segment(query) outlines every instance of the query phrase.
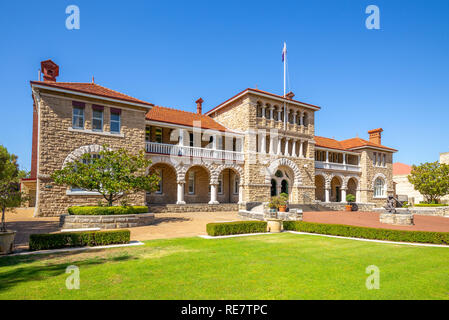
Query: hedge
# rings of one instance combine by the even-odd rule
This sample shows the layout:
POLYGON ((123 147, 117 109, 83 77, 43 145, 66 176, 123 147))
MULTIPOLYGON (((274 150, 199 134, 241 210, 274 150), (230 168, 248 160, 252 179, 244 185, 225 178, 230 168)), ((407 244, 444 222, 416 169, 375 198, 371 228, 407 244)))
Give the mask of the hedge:
POLYGON ((311 233, 330 235, 349 237, 368 239, 385 240, 389 241, 404 242, 428 243, 449 245, 449 232, 438 232, 416 231, 397 230, 374 228, 351 226, 346 225, 326 224, 315 223, 300 221, 284 221, 283 225, 285 230, 297 231, 311 233))
POLYGON ((449 205, 447 204, 425 204, 421 203, 419 204, 414 204, 414 207, 445 207, 449 205))
POLYGON ((124 215, 133 214, 148 213, 149 211, 148 206, 125 206, 127 207, 121 206, 105 207, 95 206, 75 206, 67 208, 69 215, 124 215))
POLYGON ((257 233, 262 233, 267 231, 267 223, 263 221, 236 221, 238 222, 216 223, 211 223, 207 224, 206 228, 208 235, 213 236, 232 235, 236 234, 257 233))
POLYGON ((98 246, 113 244, 125 244, 130 242, 130 230, 112 230, 110 231, 100 231, 78 232, 57 233, 51 234, 34 234, 30 235, 29 248, 31 251, 52 249, 71 247, 98 246))

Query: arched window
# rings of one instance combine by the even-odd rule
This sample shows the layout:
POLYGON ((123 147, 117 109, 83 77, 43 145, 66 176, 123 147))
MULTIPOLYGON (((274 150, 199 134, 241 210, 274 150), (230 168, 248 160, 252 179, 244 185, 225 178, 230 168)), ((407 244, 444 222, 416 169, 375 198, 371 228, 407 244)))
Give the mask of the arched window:
POLYGON ((383 179, 382 178, 378 178, 375 180, 374 187, 374 197, 385 197, 385 183, 383 179))

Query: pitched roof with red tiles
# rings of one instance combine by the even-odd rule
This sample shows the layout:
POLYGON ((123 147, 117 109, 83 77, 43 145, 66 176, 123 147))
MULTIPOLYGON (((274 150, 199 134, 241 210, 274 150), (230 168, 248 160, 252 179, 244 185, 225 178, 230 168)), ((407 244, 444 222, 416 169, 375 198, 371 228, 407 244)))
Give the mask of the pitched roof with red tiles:
POLYGON ((393 163, 393 175, 408 175, 411 173, 412 167, 409 165, 403 163, 395 162, 397 163, 393 163))
POLYGON ((67 90, 94 95, 102 97, 110 98, 124 101, 129 102, 141 104, 150 107, 154 105, 152 104, 135 98, 119 92, 99 85, 94 83, 55 82, 41 81, 31 81, 31 85, 35 85, 46 86, 52 88, 62 89, 67 90))
POLYGON ((194 127, 194 121, 201 121, 201 128, 215 130, 224 132, 225 131, 229 131, 223 126, 214 120, 210 117, 203 114, 194 113, 170 108, 158 106, 154 106, 151 110, 147 112, 146 117, 147 120, 174 124, 178 125, 182 125, 190 127, 194 127))
POLYGON ((357 148, 370 147, 379 148, 387 150, 392 152, 396 152, 396 149, 391 148, 381 145, 359 138, 353 138, 345 140, 340 141, 333 139, 319 136, 315 136, 316 147, 320 147, 334 149, 339 150, 350 151, 357 148))
POLYGON ((284 100, 288 103, 288 102, 292 102, 301 104, 317 110, 322 109, 318 106, 302 102, 297 100, 285 98, 284 96, 279 95, 253 88, 247 88, 217 106, 205 113, 207 115, 209 115, 216 111, 230 102, 241 95, 245 94, 246 93, 256 93, 268 95, 276 98, 284 100))

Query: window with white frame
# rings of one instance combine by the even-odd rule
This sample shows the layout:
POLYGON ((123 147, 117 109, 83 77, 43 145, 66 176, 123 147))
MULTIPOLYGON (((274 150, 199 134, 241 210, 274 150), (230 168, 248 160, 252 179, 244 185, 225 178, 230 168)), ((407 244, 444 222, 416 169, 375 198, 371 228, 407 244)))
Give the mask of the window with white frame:
POLYGON ((195 172, 190 172, 188 178, 188 193, 191 194, 195 194, 195 172))
POLYGON ((234 175, 234 184, 233 193, 235 194, 239 194, 240 181, 240 177, 236 175, 234 175))
POLYGON ((72 116, 72 128, 77 129, 84 129, 84 108, 78 107, 73 107, 72 116))
POLYGON ((100 132, 103 131, 103 109, 99 108, 95 108, 93 109, 92 118, 92 130, 100 132))
POLYGON ((111 109, 110 126, 110 132, 113 133, 120 133, 121 129, 121 110, 117 109, 111 109))
POLYGON ((381 178, 380 177, 376 179, 374 185, 374 197, 376 198, 381 197, 385 197, 386 192, 385 191, 385 181, 381 178))
MULTIPOLYGON (((90 159, 82 159, 82 163, 87 165, 93 163, 96 159, 100 159, 100 155, 95 153, 91 153, 93 154, 90 154, 90 159)), ((73 192, 89 192, 81 188, 76 187, 72 187, 69 189, 73 192)))

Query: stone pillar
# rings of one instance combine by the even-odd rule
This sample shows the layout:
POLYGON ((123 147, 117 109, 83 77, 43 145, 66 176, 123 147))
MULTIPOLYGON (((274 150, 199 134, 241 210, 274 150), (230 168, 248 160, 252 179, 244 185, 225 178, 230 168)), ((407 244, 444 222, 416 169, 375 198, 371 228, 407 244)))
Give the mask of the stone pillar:
POLYGON ((297 157, 296 150, 296 139, 293 139, 292 144, 292 155, 290 156, 294 157, 297 157))
POLYGON ((300 112, 300 126, 303 126, 304 124, 303 119, 304 121, 304 112, 300 112))
POLYGON ((260 152, 264 154, 266 154, 266 134, 264 131, 262 135, 260 135, 261 139, 261 148, 260 152))
POLYGON ((296 124, 297 116, 297 112, 295 111, 293 111, 293 124, 296 124))
POLYGON ((326 151, 326 163, 330 162, 329 161, 329 151, 326 151))
POLYGON ((281 150, 282 138, 278 137, 278 144, 277 151, 277 155, 281 155, 281 150))
POLYGON ((262 118, 266 118, 266 106, 262 106, 262 118))
POLYGON ((341 191, 341 201, 342 203, 346 202, 346 192, 347 192, 346 188, 342 188, 341 191))
POLYGON ((219 204, 218 200, 217 202, 217 197, 218 185, 216 184, 211 184, 211 201, 210 199, 209 204, 219 204))
POLYGON ((269 153, 273 155, 275 154, 274 147, 274 137, 270 135, 269 151, 269 153))
POLYGON ((289 142, 290 138, 286 138, 284 154, 286 156, 290 156, 289 151, 289 142))
POLYGON ((361 202, 361 192, 358 188, 358 190, 356 190, 356 201, 357 203, 361 202))
POLYGON ((325 202, 330 202, 330 190, 331 189, 327 188, 325 190, 325 202))
POLYGON ((346 154, 343 153, 343 165, 346 165, 346 154))
POLYGON ((277 113, 278 111, 278 121, 283 121, 282 117, 281 119, 282 109, 280 108, 279 107, 277 113))
POLYGON ((177 185, 177 200, 176 204, 181 205, 185 204, 184 197, 184 182, 178 182, 177 185))
POLYGON ((304 157, 303 150, 303 140, 299 140, 299 145, 300 143, 299 147, 300 145, 299 152, 299 157, 302 158, 304 157))
POLYGON ((239 186, 239 198, 238 202, 239 204, 243 204, 243 186, 241 183, 239 186))
POLYGON ((273 114, 274 107, 273 109, 273 107, 269 107, 270 115, 269 119, 272 120, 274 119, 273 114))

